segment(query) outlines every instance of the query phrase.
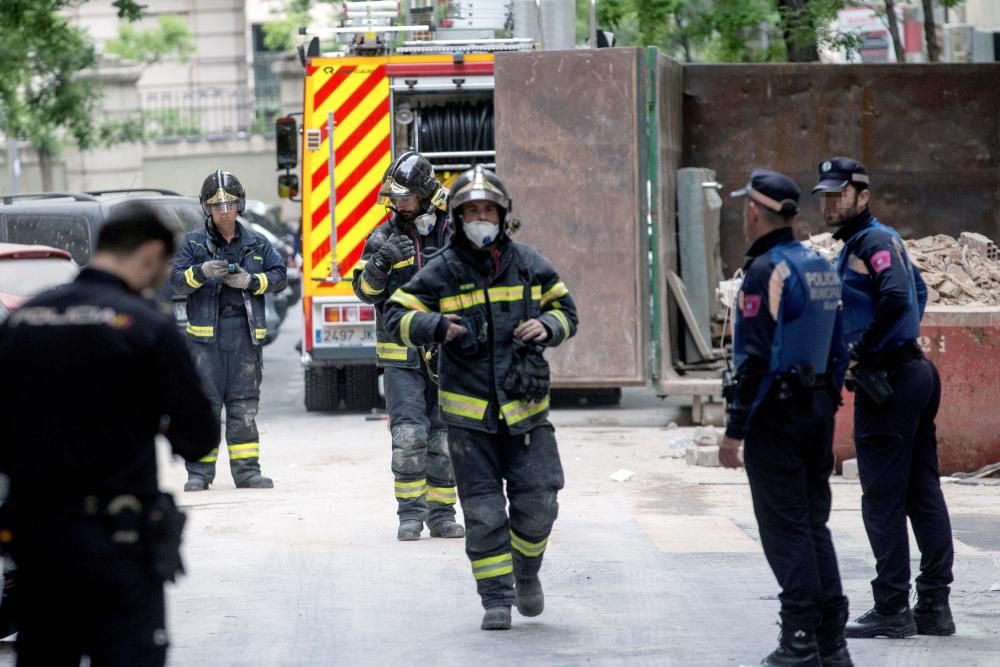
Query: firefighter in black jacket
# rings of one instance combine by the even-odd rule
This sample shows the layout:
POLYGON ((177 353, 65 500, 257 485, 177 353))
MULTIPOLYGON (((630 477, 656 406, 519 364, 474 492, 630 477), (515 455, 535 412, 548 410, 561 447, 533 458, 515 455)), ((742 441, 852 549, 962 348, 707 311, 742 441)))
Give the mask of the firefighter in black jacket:
POLYGON ((392 442, 392 461, 399 520, 397 539, 406 541, 419 539, 425 521, 432 537, 460 538, 465 534, 462 526, 455 521, 456 490, 453 469, 447 453, 447 430, 439 412, 434 374, 436 361, 435 346, 409 347, 397 344, 385 329, 384 304, 397 288, 409 281, 424 264, 426 253, 442 248, 451 235, 445 211, 447 192, 434 177, 433 167, 425 157, 413 152, 406 152, 395 160, 385 174, 378 201, 392 211, 389 220, 376 228, 368 238, 361 259, 354 270, 353 287, 358 298, 375 306, 377 314, 377 364, 384 368, 384 380, 392 442))
MULTIPOLYGON (((228 171, 218 170, 207 177, 202 186, 200 199, 206 219, 204 228, 189 232, 177 252, 171 278, 175 293, 187 295, 188 342, 206 392, 218 416, 224 407, 226 412, 226 439, 232 477, 238 488, 273 488, 272 479, 261 475, 259 435, 255 420, 258 410, 262 372, 262 342, 266 335, 264 294, 285 289, 288 269, 269 241, 236 220, 245 207, 245 191, 237 178, 228 171)), ((213 483, 218 452, 216 448, 200 461, 188 464, 188 478, 184 491, 204 491, 213 483)))
POLYGON ((10 477, 10 496, 4 504, 0 540, 18 566, 17 645, 19 665, 76 665, 87 654, 95 665, 163 666, 167 649, 163 581, 172 580, 180 568, 179 543, 183 518, 167 495, 158 493, 155 436, 163 432, 176 454, 194 462, 217 444, 219 428, 174 320, 139 295, 165 282, 174 245, 173 234, 148 207, 129 203, 114 212, 100 232, 94 257, 74 282, 43 293, 16 310, 0 328, 0 365, 5 373, 0 388, 0 471, 10 477))
POLYGON ((483 630, 509 629, 513 602, 524 617, 542 613, 544 601, 538 573, 558 508, 557 491, 563 487, 563 473, 552 426, 548 421, 548 368, 542 355, 543 348, 560 344, 576 333, 577 316, 573 299, 549 262, 534 247, 512 242, 505 229, 512 202, 503 184, 494 173, 479 167, 462 174, 453 185, 449 206, 456 235, 447 248, 391 297, 384 310, 389 331, 406 345, 441 344, 439 398, 467 528, 466 549, 485 611, 483 630))

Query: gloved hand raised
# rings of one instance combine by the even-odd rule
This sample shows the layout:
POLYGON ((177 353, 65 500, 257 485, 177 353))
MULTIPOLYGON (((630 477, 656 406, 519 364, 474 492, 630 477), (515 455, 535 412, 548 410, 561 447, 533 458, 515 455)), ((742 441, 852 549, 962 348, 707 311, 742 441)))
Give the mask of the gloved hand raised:
POLYGON ((393 234, 383 244, 376 253, 382 260, 387 267, 387 269, 415 255, 415 246, 412 240, 407 236, 403 235, 393 234))
POLYGON ((221 279, 222 283, 232 288, 244 290, 249 288, 252 277, 248 272, 241 267, 239 267, 236 273, 231 274, 227 272, 221 279))
POLYGON ((224 260, 211 260, 202 263, 200 267, 203 274, 206 278, 213 278, 218 279, 228 274, 228 263, 224 260))

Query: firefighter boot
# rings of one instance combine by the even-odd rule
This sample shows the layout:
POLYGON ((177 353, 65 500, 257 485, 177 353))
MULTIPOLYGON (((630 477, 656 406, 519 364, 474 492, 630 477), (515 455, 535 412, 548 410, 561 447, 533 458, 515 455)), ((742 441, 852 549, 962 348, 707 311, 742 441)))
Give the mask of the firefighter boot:
POLYGON ((423 523, 418 520, 404 520, 400 522, 397 534, 397 540, 402 541, 412 541, 419 540, 423 527, 423 523))
POLYGON ((183 490, 186 492, 206 491, 209 487, 209 482, 203 478, 199 477, 195 477, 191 476, 184 485, 183 490))
POLYGON ((236 488, 266 489, 274 488, 273 482, 270 478, 257 474, 253 476, 242 480, 236 483, 236 488))
POLYGON ((849 652, 844 634, 844 629, 849 615, 848 602, 845 597, 841 597, 823 607, 820 622, 816 629, 816 637, 823 667, 853 667, 853 662, 849 652))
POLYGON ((431 537, 450 538, 463 538, 465 534, 464 526, 450 519, 446 519, 437 522, 429 526, 429 533, 431 537))
POLYGON ((513 555, 513 566, 515 578, 515 598, 517 610, 522 616, 531 617, 540 615, 544 609, 544 595, 538 575, 542 557, 530 558, 524 556, 519 552, 515 551, 513 555))
POLYGON ((481 625, 481 630, 509 630, 511 626, 511 610, 509 606, 498 606, 486 609, 481 625))
POLYGON ((912 636, 917 633, 917 625, 914 619, 914 615, 907 603, 895 610, 881 610, 877 607, 872 609, 854 621, 847 624, 844 635, 849 638, 872 638, 881 636, 891 638, 903 638, 912 636))
POLYGON ((943 595, 932 596, 928 595, 919 595, 917 603, 913 609, 913 614, 917 628, 917 633, 924 635, 947 636, 955 634, 956 628, 949 605, 947 593, 943 595))
POLYGON ((785 622, 779 640, 779 646, 759 664, 765 667, 822 667, 822 662, 818 650, 814 633, 810 630, 800 627, 790 626, 785 622))

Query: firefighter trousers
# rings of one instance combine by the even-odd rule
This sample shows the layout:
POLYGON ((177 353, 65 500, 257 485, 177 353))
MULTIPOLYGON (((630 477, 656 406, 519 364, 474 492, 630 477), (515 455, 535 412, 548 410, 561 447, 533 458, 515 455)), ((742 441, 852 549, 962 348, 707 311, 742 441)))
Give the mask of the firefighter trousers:
POLYGON ((512 435, 502 425, 500 433, 491 433, 450 426, 448 432, 449 445, 466 523, 466 549, 484 608, 514 605, 514 578, 537 576, 558 510, 557 493, 565 483, 552 424, 544 423, 526 434, 512 435))
POLYGON ((391 468, 395 479, 394 487, 399 521, 418 520, 434 526, 443 521, 454 521, 457 498, 454 474, 448 451, 447 428, 440 416, 437 397, 437 388, 424 366, 414 369, 389 366, 384 370, 384 382, 392 444, 391 468))
MULTIPOLYGON (((220 317, 216 341, 206 344, 191 342, 189 346, 206 395, 218 415, 225 409, 225 434, 232 477, 237 484, 260 475, 258 430, 255 421, 258 410, 262 372, 262 347, 252 343, 246 317, 220 317)), ((210 484, 214 479, 218 448, 197 462, 185 464, 190 478, 202 478, 210 484)))

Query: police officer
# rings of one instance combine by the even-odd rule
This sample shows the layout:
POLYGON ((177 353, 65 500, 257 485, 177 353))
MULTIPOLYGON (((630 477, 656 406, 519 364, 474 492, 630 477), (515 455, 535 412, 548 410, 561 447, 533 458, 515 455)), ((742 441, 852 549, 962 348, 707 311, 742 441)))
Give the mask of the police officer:
POLYGON ((845 338, 850 350, 852 381, 847 385, 855 390, 855 441, 862 492, 862 516, 876 560, 876 576, 872 583, 875 607, 847 627, 848 637, 906 637, 914 634, 949 635, 956 632, 948 601, 952 577, 953 543, 949 517, 939 480, 934 420, 939 406, 941 387, 937 371, 916 343, 928 292, 897 231, 880 223, 870 211, 870 181, 864 166, 851 158, 835 157, 819 163, 819 181, 813 192, 822 193, 822 210, 826 223, 837 228, 834 236, 845 244, 835 264, 844 286, 845 338), (918 601, 912 612, 909 606, 910 570, 907 516, 921 551, 920 573, 916 579, 918 601))
POLYGON ((779 647, 760 664, 771 666, 846 666, 852 664, 843 633, 848 613, 828 524, 831 505, 829 478, 833 468, 832 445, 835 415, 847 360, 840 327, 840 283, 830 263, 795 240, 791 225, 798 212, 799 188, 784 174, 755 168, 746 187, 731 195, 744 198, 743 215, 747 240, 751 243, 734 323, 735 385, 727 385, 728 419, 719 455, 723 466, 737 468, 739 442, 744 441, 744 459, 763 550, 781 588, 781 634, 779 647))
POLYGON ((0 387, 0 471, 10 477, 10 496, 4 506, 0 539, 18 563, 18 665, 78 665, 85 654, 94 665, 165 665, 168 640, 165 625, 163 580, 172 580, 179 567, 180 516, 169 497, 158 492, 155 435, 164 433, 176 454, 196 461, 216 444, 220 431, 176 324, 140 295, 165 283, 175 238, 152 210, 138 203, 117 206, 99 233, 94 257, 74 282, 43 293, 19 308, 0 328, 0 365, 5 375, 0 387))
POLYGON ((447 429, 440 416, 435 380, 436 352, 433 346, 415 348, 397 344, 387 332, 384 317, 384 304, 395 290, 410 280, 424 264, 426 254, 441 249, 451 236, 446 213, 447 190, 440 185, 428 160, 412 150, 401 155, 387 169, 379 194, 380 203, 391 210, 389 219, 374 230, 368 238, 360 261, 354 271, 353 287, 358 298, 376 306, 377 363, 384 368, 384 381, 392 441, 392 461, 399 520, 397 539, 418 541, 425 521, 432 537, 461 538, 465 529, 455 521, 456 492, 454 474, 447 450, 447 429))
POLYGON ((467 527, 466 548, 485 612, 481 627, 485 630, 509 630, 513 602, 523 616, 535 616, 543 612, 544 599, 538 574, 558 508, 557 491, 563 487, 563 473, 551 424, 547 421, 549 377, 542 350, 561 343, 576 333, 576 310, 571 295, 550 264, 534 247, 512 242, 506 230, 512 201, 502 181, 493 173, 478 166, 456 179, 448 202, 456 235, 448 247, 388 300, 385 313, 389 331, 407 345, 441 344, 439 398, 467 527))
MULTIPOLYGON (((245 189, 231 172, 219 170, 207 176, 201 188, 200 201, 206 217, 204 228, 187 234, 175 258, 171 279, 175 292, 187 296, 188 341, 206 392, 219 416, 224 406, 226 414, 225 434, 232 476, 237 488, 273 488, 273 481, 261 474, 259 434, 256 424, 262 368, 262 342, 266 335, 264 294, 283 290, 287 282, 285 265, 269 241, 238 221, 237 217, 245 208, 245 189)), ((189 464, 185 491, 205 491, 214 480, 217 448, 199 461, 189 464)))

